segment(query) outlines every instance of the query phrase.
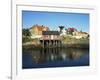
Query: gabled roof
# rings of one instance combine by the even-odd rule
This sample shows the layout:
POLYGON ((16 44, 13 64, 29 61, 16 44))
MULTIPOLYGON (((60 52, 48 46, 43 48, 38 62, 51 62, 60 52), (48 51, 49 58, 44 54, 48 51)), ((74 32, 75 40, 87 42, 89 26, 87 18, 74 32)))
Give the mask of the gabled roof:
POLYGON ((34 25, 29 29, 32 29, 36 27, 38 30, 39 31, 43 31, 43 29, 49 30, 49 27, 41 25, 34 25))
POLYGON ((41 26, 36 26, 39 31, 42 31, 43 29, 43 27, 41 26))
POLYGON ((42 31, 42 35, 60 35, 60 32, 56 31, 42 31))
POLYGON ((77 29, 73 28, 68 28, 67 31, 77 31, 77 29))

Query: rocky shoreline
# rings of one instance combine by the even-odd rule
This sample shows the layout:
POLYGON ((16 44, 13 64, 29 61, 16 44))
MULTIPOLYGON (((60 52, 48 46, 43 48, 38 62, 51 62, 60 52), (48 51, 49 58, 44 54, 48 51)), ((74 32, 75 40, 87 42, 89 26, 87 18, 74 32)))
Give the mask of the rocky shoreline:
POLYGON ((62 41, 61 45, 57 44, 59 45, 49 45, 51 46, 47 45, 44 45, 39 43, 39 41, 35 42, 31 42, 23 43, 22 46, 24 48, 34 48, 32 49, 37 48, 56 48, 54 47, 63 48, 89 48, 89 39, 79 39, 81 40, 73 39, 68 39, 67 37, 66 41, 62 41))
POLYGON ((25 49, 36 49, 41 48, 39 49, 44 48, 83 48, 86 49, 84 48, 88 49, 89 48, 89 44, 63 44, 60 46, 44 46, 44 47, 41 45, 35 45, 31 44, 29 45, 24 45, 22 46, 24 50, 25 49))

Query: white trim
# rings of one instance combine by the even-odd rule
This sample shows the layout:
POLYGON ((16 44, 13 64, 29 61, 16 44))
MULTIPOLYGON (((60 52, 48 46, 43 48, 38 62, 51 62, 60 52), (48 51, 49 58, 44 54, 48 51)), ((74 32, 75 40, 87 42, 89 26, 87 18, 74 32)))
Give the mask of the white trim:
MULTIPOLYGON (((76 10, 72 5, 73 8, 70 9, 69 7, 71 7, 71 6, 61 5, 60 6, 62 7, 57 7, 59 8, 52 6, 51 8, 50 6, 48 7, 42 5, 40 6, 36 5, 38 6, 27 6, 17 5, 17 9, 14 3, 13 6, 13 10, 12 15, 13 13, 12 23, 12 27, 13 25, 12 30, 12 69, 13 71, 12 76, 13 80, 20 80, 18 79, 25 80, 30 79, 30 80, 34 79, 38 79, 38 78, 42 79, 50 77, 55 77, 60 76, 65 77, 69 77, 73 76, 74 77, 76 75, 81 76, 85 76, 89 75, 96 74, 96 49, 95 45, 96 47, 95 41, 96 41, 94 37, 96 36, 95 23, 95 12, 94 8, 90 8, 89 6, 89 8, 81 6, 76 8, 76 10), (21 41, 22 37, 21 39, 22 34, 21 36, 22 28, 22 19, 21 21, 22 17, 21 12, 23 10, 27 10, 40 11, 44 11, 61 12, 71 12, 78 13, 76 12, 81 13, 89 13, 90 15, 90 36, 91 34, 90 41, 90 45, 91 43, 90 48, 91 48, 90 51, 90 66, 88 67, 71 67, 55 68, 50 68, 46 69, 48 68, 42 69, 34 69, 22 70, 22 47, 21 49, 22 43, 21 41), (17 38, 16 40, 16 36, 17 34, 17 38), (14 16, 18 15, 17 16, 17 17, 14 16), (18 46, 15 46, 16 45, 18 46)), ((75 79, 70 79, 73 80, 75 79)))

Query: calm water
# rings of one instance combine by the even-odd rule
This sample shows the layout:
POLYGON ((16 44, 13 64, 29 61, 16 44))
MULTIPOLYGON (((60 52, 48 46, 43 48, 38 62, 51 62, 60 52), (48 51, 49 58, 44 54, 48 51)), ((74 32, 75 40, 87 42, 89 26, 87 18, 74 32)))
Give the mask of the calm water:
POLYGON ((23 50, 22 61, 22 65, 23 69, 34 68, 40 68, 55 67, 66 67, 81 66, 89 66, 89 49, 85 49, 69 48, 64 49, 58 48, 44 48, 46 49, 41 49, 31 50, 33 49, 27 50, 23 50))

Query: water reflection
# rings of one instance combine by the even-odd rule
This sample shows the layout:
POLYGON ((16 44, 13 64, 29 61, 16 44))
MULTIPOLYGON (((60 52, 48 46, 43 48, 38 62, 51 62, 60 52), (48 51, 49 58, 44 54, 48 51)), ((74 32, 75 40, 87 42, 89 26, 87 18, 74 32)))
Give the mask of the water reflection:
POLYGON ((89 65, 89 51, 88 49, 84 49, 70 48, 62 49, 64 48, 41 48, 43 49, 34 50, 30 50, 23 53, 23 68, 24 68, 28 67, 27 68, 31 67, 29 68, 36 67, 43 67, 54 66, 52 67, 59 66, 70 66, 77 65, 75 66, 85 65, 89 65), (28 54, 29 55, 31 56, 28 58, 28 54), (28 59, 32 59, 29 61, 28 59), (26 63, 28 61, 30 62, 26 63))
POLYGON ((35 62, 36 63, 40 64, 38 63, 44 63, 49 61, 53 61, 66 60, 66 59, 71 60, 76 60, 80 58, 82 58, 80 57, 85 54, 83 53, 84 51, 77 49, 73 49, 71 48, 67 49, 53 48, 44 48, 46 49, 41 49, 37 51, 32 51, 32 55, 33 59, 35 62))

